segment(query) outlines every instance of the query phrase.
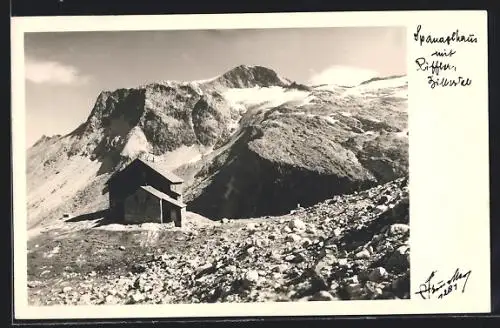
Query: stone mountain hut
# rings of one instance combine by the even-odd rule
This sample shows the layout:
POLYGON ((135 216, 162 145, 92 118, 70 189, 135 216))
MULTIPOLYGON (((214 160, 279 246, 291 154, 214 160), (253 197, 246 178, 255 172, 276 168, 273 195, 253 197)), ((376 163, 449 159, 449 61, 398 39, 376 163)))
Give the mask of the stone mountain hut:
POLYGON ((185 215, 186 207, 182 200, 181 188, 183 180, 172 173, 160 169, 153 164, 137 158, 123 169, 113 174, 106 183, 109 193, 109 215, 110 219, 120 222, 129 223, 139 223, 150 222, 163 223, 174 222, 175 226, 180 227, 185 215))

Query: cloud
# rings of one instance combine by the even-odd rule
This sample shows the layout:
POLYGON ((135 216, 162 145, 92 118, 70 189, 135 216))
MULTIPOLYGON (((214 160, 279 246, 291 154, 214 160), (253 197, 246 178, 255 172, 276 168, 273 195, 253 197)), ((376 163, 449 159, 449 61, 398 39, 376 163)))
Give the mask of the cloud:
POLYGON ((379 75, 377 71, 347 66, 334 65, 326 69, 319 73, 316 73, 312 75, 309 81, 311 85, 330 84, 334 84, 346 86, 352 86, 357 85, 362 82, 379 75))
POLYGON ((31 58, 26 60, 25 69, 25 78, 33 83, 42 84, 67 85, 77 85, 86 83, 89 81, 89 77, 81 74, 77 68, 75 67, 63 64, 56 61, 43 61, 31 58))

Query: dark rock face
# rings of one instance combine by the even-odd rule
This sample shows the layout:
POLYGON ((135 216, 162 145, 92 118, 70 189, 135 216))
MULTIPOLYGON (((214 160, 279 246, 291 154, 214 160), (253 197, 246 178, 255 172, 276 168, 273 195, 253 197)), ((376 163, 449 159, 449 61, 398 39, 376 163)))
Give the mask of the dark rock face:
MULTIPOLYGON (((235 145, 225 154, 213 161, 223 161, 221 168, 212 167, 198 173, 202 179, 210 175, 210 171, 215 172, 211 177, 211 183, 196 197, 187 204, 191 210, 213 219, 226 217, 245 218, 266 215, 278 215, 287 213, 299 204, 303 206, 311 206, 319 201, 338 194, 348 193, 358 189, 363 189, 374 184, 375 180, 371 181, 367 178, 368 174, 361 169, 358 176, 345 175, 341 172, 329 172, 321 168, 319 160, 315 169, 308 168, 298 162, 287 162, 285 158, 267 158, 264 150, 252 146, 255 141, 260 140, 259 135, 262 131, 256 128, 249 128, 247 133, 241 137, 235 145)), ((312 151, 309 156, 315 155, 312 151)))

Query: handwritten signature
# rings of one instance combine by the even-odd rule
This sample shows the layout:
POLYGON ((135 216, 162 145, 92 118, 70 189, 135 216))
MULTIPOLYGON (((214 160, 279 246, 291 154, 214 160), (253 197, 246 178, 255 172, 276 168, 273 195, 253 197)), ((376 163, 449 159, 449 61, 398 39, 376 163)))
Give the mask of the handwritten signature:
POLYGON ((469 278, 471 274, 471 270, 464 273, 457 268, 453 275, 447 280, 441 280, 437 281, 436 275, 437 271, 432 271, 430 275, 424 283, 420 284, 419 289, 415 294, 419 294, 424 299, 429 299, 437 295, 437 299, 441 299, 455 291, 459 290, 459 284, 462 283, 461 293, 464 293, 469 278))

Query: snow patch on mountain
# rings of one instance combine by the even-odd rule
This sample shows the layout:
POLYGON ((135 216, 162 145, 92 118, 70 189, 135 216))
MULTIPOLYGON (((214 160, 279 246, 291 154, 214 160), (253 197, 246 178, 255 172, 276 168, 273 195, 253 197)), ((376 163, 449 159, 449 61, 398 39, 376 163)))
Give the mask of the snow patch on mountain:
POLYGON ((282 87, 275 86, 271 87, 236 88, 227 89, 223 94, 223 95, 228 102, 234 107, 239 109, 244 112, 247 108, 256 106, 261 108, 265 107, 270 108, 279 106, 285 104, 285 103, 297 106, 301 106, 307 104, 311 101, 310 92, 295 90, 289 90, 282 87))
POLYGON ((160 156, 155 156, 154 161, 157 166, 162 168, 166 170, 172 171, 181 165, 196 162, 201 159, 205 156, 213 151, 213 146, 209 147, 206 147, 198 145, 193 145, 189 146, 183 145, 172 151, 164 153, 160 156))
POLYGON ((390 88, 394 88, 406 86, 408 84, 408 80, 407 76, 400 76, 402 77, 398 77, 386 79, 382 79, 366 83, 356 87, 356 88, 371 89, 390 88))
POLYGON ((350 88, 345 91, 344 95, 349 96, 360 96, 373 94, 374 96, 378 96, 384 94, 405 98, 407 97, 407 86, 408 80, 406 76, 394 78, 376 80, 361 84, 357 86, 350 88))
POLYGON ((121 153, 122 156, 132 158, 139 156, 142 153, 148 153, 150 150, 150 146, 144 133, 140 128, 136 126, 129 133, 127 139, 128 140, 123 149, 121 153))
POLYGON ((321 85, 314 87, 315 90, 322 91, 329 91, 337 93, 341 93, 345 91, 347 88, 339 85, 333 84, 323 84, 325 85, 321 85))

